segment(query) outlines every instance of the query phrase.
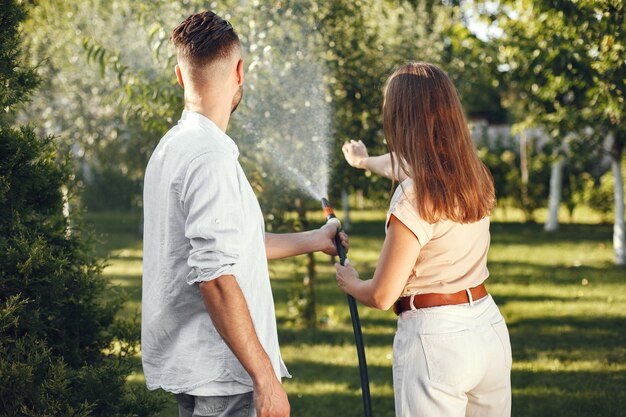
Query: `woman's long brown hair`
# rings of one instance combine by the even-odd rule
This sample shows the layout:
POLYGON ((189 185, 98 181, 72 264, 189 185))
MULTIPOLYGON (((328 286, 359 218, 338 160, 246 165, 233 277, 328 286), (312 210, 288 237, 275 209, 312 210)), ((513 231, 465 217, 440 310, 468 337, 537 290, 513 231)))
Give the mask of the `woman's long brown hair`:
POLYGON ((492 176, 477 155, 456 89, 444 71, 432 64, 417 62, 400 66, 387 81, 383 110, 384 133, 392 158, 393 173, 396 164, 412 178, 419 215, 431 224, 445 219, 460 223, 469 223, 477 221, 490 214, 496 203, 492 176))

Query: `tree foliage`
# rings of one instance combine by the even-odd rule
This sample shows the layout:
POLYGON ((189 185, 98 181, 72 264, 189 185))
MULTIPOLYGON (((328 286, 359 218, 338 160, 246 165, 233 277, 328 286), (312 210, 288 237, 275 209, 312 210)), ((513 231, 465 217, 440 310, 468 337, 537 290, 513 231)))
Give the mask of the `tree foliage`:
MULTIPOLYGON (((385 151, 380 115, 383 83, 394 66, 412 59, 438 63, 448 70, 458 86, 470 115, 500 120, 504 117, 499 102, 498 83, 491 78, 496 72, 495 52, 466 29, 461 7, 456 3, 375 0, 325 2, 316 0, 203 2, 192 0, 184 2, 88 0, 75 7, 58 0, 40 0, 35 9, 29 32, 33 61, 44 59, 53 83, 42 95, 53 95, 54 100, 42 99, 46 104, 38 109, 59 132, 72 132, 71 142, 80 157, 96 176, 108 165, 126 177, 139 181, 148 157, 160 137, 177 120, 182 104, 182 93, 171 71, 176 60, 168 38, 172 29, 187 15, 209 7, 232 21, 243 40, 248 77, 242 107, 231 124, 230 131, 242 145, 242 159, 268 214, 279 217, 285 189, 290 190, 288 200, 293 201, 293 189, 272 168, 274 156, 266 150, 276 143, 266 135, 257 135, 255 144, 245 140, 247 119, 270 112, 271 116, 263 123, 276 132, 289 132, 294 116, 299 117, 299 125, 314 130, 319 120, 306 120, 312 110, 304 105, 305 100, 282 83, 285 69, 291 64, 291 77, 295 76, 294 68, 311 71, 315 66, 324 78, 319 82, 328 110, 326 122, 331 171, 330 192, 336 198, 342 188, 366 190, 373 199, 383 201, 390 183, 375 176, 364 176, 348 167, 341 158, 340 143, 351 138, 362 138, 374 153, 385 151), (64 33, 74 34, 69 40, 64 33)), ((304 91, 320 78, 303 75, 297 79, 304 91)))
MULTIPOLYGON (((616 184, 623 184, 623 174, 620 170, 623 149, 626 142, 626 126, 623 122, 626 92, 626 62, 623 58, 626 51, 626 9, 622 0, 582 1, 549 0, 535 1, 528 0, 514 1, 503 0, 496 3, 479 2, 488 19, 495 22, 503 34, 495 41, 499 46, 499 63, 510 92, 505 103, 516 113, 521 130, 532 126, 544 128, 553 142, 553 159, 562 155, 575 160, 605 148, 607 135, 612 138, 609 149, 616 175, 616 184)), ((616 262, 624 263, 624 232, 623 201, 617 201, 615 223, 616 262)), ((616 195, 623 192, 618 185, 615 190, 616 195)))
MULTIPOLYGON (((499 64, 509 92, 504 103, 513 110, 522 128, 531 127, 543 127, 555 142, 567 144, 567 140, 581 140, 601 144, 609 132, 613 132, 616 139, 615 150, 623 148, 625 128, 621 122, 624 112, 626 88, 626 64, 623 59, 626 46, 626 12, 622 0, 586 1, 573 2, 556 0, 534 1, 500 1, 497 8, 492 6, 494 13, 488 16, 502 30, 502 35, 493 41, 498 47, 499 64), (581 133, 590 128, 594 134, 569 135, 573 133, 581 133)), ((559 150, 567 154, 568 146, 561 146, 559 150)))

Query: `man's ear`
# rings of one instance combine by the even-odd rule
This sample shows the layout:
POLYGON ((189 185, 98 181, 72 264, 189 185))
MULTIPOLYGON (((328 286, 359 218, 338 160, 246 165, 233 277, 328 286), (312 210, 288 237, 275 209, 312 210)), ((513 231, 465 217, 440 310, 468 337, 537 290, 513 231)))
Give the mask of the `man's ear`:
POLYGON ((244 72, 243 59, 239 59, 237 63, 236 70, 237 78, 237 82, 239 86, 243 85, 244 79, 244 72))
POLYGON ((176 76, 179 84, 183 89, 184 87, 184 83, 181 70, 179 65, 177 64, 176 63, 175 70, 176 76))

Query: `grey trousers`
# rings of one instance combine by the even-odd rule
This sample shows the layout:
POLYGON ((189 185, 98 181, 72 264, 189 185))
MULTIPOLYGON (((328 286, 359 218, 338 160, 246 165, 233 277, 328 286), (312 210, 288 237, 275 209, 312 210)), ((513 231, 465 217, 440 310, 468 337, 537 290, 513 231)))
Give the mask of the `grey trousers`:
POLYGON ((179 406, 179 417, 256 417, 256 411, 254 406, 253 391, 247 393, 229 396, 213 396, 209 397, 201 396, 193 396, 186 394, 176 394, 176 398, 179 406))

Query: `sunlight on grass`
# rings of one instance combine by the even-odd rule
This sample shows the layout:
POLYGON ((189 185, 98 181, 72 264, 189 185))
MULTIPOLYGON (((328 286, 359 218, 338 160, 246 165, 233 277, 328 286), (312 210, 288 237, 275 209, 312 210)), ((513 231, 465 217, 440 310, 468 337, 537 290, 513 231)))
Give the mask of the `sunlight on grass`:
POLYGON ((137 276, 142 276, 142 266, 141 259, 126 259, 120 256, 117 256, 109 261, 110 265, 106 268, 106 274, 110 276, 126 276, 130 275, 137 276))
POLYGON ((605 361, 595 360, 589 360, 563 361, 549 357, 542 357, 531 361, 516 361, 513 366, 513 370, 526 371, 550 371, 573 372, 585 371, 598 372, 613 372, 617 373, 626 371, 626 364, 612 364, 605 361))
MULTIPOLYGON (((281 349, 283 357, 286 363, 300 362, 315 363, 335 365, 345 365, 358 366, 358 361, 355 348, 353 344, 343 345, 330 345, 321 343, 316 345, 304 344, 292 344, 281 349)), ((391 356, 392 352, 391 345, 387 347, 366 347, 366 352, 369 365, 384 366, 391 366, 391 356)))
MULTIPOLYGON (((328 394, 347 394, 360 399, 361 393, 360 387, 355 389, 348 384, 343 383, 341 384, 325 382, 304 384, 288 380, 283 381, 288 395, 294 394, 298 397, 303 395, 320 396, 328 394)), ((382 396, 393 397, 393 388, 391 384, 385 385, 380 385, 372 384, 370 387, 372 393, 373 393, 377 396, 382 396)))

